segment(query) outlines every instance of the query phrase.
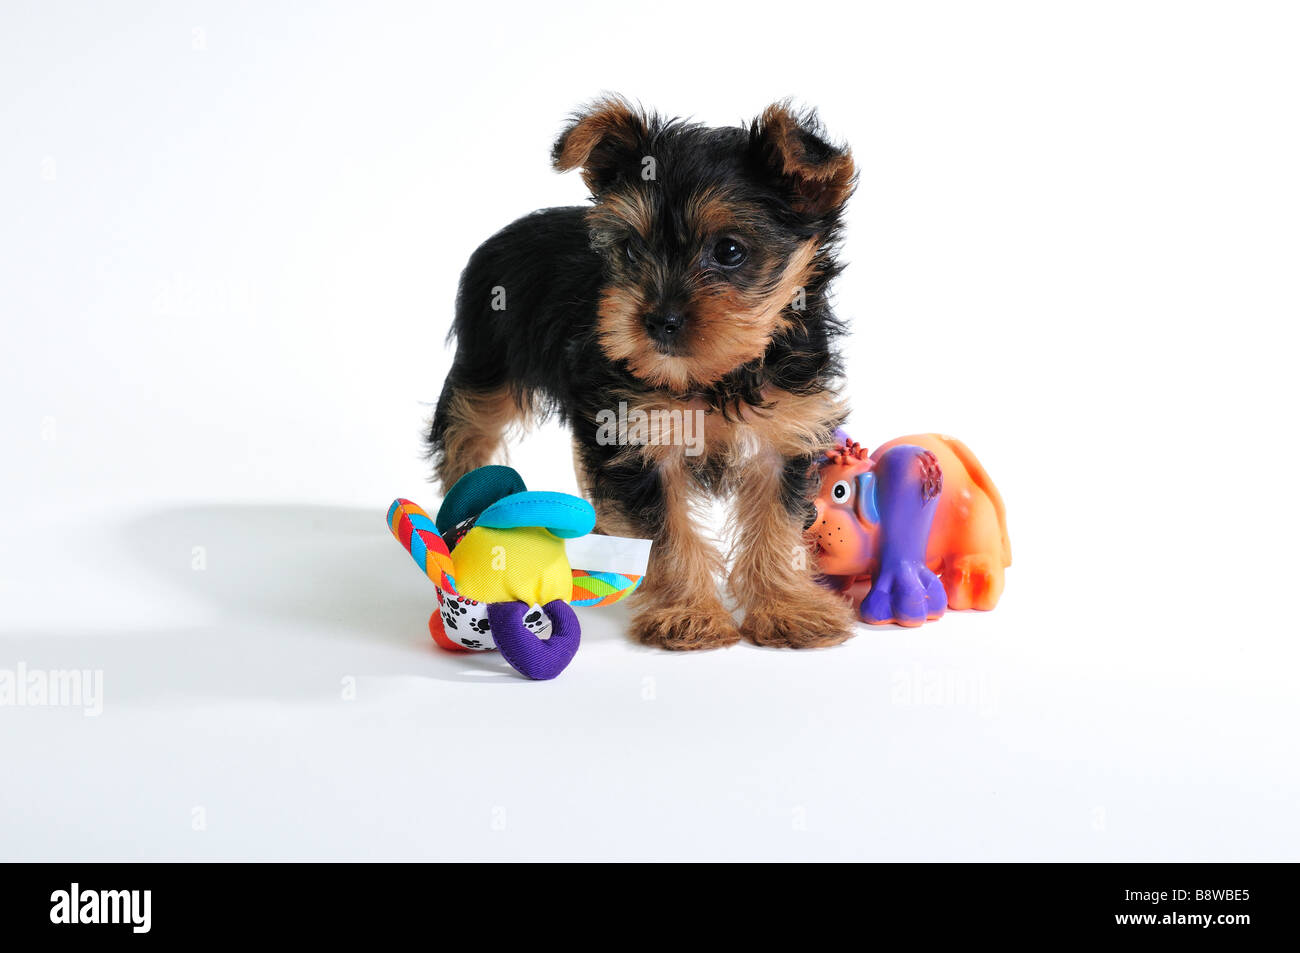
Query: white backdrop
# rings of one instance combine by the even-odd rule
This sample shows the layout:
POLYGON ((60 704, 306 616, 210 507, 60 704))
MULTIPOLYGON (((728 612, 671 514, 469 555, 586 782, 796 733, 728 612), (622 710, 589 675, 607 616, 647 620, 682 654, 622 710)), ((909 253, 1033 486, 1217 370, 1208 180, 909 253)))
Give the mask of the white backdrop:
MULTIPOLYGON (((541 858, 1298 859, 1297 758, 1294 441, 1300 143, 1297 11, 1286 3, 652 4, 405 3, 5 3, 0 22, 0 306, 3 316, 0 668, 102 670, 103 714, 40 705, 0 706, 0 858, 541 858), (550 172, 547 152, 568 111, 606 89, 715 124, 742 122, 785 95, 813 105, 861 163, 836 300, 847 320, 853 434, 869 446, 918 429, 957 433, 979 453, 1006 497, 1016 562, 996 613, 955 614, 919 631, 865 628, 842 648, 799 654, 751 647, 681 657, 631 645, 623 608, 585 611, 583 651, 556 683, 512 679, 499 658, 438 655, 423 628, 434 594, 384 528, 387 503, 401 494, 435 508, 418 439, 449 359, 444 344, 458 272, 477 242, 523 212, 584 200, 580 179, 550 172)), ((574 491, 565 436, 545 427, 520 442, 512 459, 532 487, 574 491)))

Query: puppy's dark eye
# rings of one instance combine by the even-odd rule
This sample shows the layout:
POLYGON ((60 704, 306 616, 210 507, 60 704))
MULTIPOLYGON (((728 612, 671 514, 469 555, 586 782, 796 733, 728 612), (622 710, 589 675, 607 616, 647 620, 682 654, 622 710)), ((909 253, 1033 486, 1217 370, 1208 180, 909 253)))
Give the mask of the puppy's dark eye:
POLYGON ((712 251, 713 258, 721 267, 732 268, 737 267, 747 259, 747 248, 735 239, 725 238, 717 242, 712 251))
POLYGON ((637 253, 631 242, 624 243, 624 257, 628 264, 635 264, 638 259, 637 253))

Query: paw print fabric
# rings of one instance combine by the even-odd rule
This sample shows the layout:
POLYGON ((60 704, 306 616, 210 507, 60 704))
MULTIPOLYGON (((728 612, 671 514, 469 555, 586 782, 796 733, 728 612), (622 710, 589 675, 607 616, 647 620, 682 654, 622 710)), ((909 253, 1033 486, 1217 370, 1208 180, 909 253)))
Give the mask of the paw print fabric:
MULTIPOLYGON (((439 609, 430 619, 431 634, 440 647, 455 650, 490 651, 497 648, 492 632, 486 603, 448 592, 436 586, 439 609)), ((533 603, 524 614, 523 625, 539 639, 549 639, 552 629, 552 622, 540 605, 533 603)))

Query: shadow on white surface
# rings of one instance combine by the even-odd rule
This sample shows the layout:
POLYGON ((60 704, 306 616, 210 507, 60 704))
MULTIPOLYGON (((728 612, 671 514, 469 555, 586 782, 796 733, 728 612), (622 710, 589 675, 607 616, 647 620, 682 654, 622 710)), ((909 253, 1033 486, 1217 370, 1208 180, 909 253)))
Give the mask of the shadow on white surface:
MULTIPOLYGON (((426 622, 435 602, 433 588, 386 529, 383 510, 314 505, 204 504, 160 509, 132 519, 121 527, 121 548, 160 582, 193 601, 204 624, 107 638, 88 632, 84 640, 96 643, 114 670, 113 686, 118 697, 165 692, 277 697, 338 693, 341 678, 396 675, 485 684, 526 684, 497 653, 449 653, 437 649, 429 636, 426 622)), ((92 646, 79 647, 62 638, 57 643, 72 659, 98 655, 92 646)))
MULTIPOLYGON (((434 588, 387 530, 383 509, 299 504, 200 503, 139 511, 93 542, 90 560, 103 569, 105 583, 95 594, 94 616, 52 630, 36 625, 14 627, 0 636, 4 656, 44 669, 101 669, 114 701, 131 702, 242 699, 279 701, 336 700, 348 679, 411 678, 471 684, 531 686, 496 653, 450 653, 435 647, 426 625, 435 604, 434 588), (159 606, 142 619, 134 609, 159 606)), ((634 644, 627 637, 629 610, 623 605, 580 611, 586 660, 602 650, 690 668, 688 658, 634 644)), ((732 650, 763 653, 774 651, 744 645, 732 650)))
POLYGON ((306 505, 201 505, 161 509, 127 523, 123 528, 125 549, 167 584, 194 594, 230 618, 308 626, 324 635, 358 638, 411 647, 411 624, 433 602, 433 589, 387 531, 382 510, 306 505))

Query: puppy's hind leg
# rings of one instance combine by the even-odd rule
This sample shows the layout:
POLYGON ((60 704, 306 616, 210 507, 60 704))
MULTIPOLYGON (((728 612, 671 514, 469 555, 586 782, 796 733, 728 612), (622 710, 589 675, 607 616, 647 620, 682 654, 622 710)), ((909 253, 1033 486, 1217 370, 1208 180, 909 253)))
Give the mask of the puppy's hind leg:
POLYGON ((428 437, 428 443, 437 478, 444 495, 464 473, 504 458, 504 435, 508 426, 522 421, 528 416, 529 399, 503 383, 490 387, 472 386, 453 369, 447 379, 437 405, 428 437))

